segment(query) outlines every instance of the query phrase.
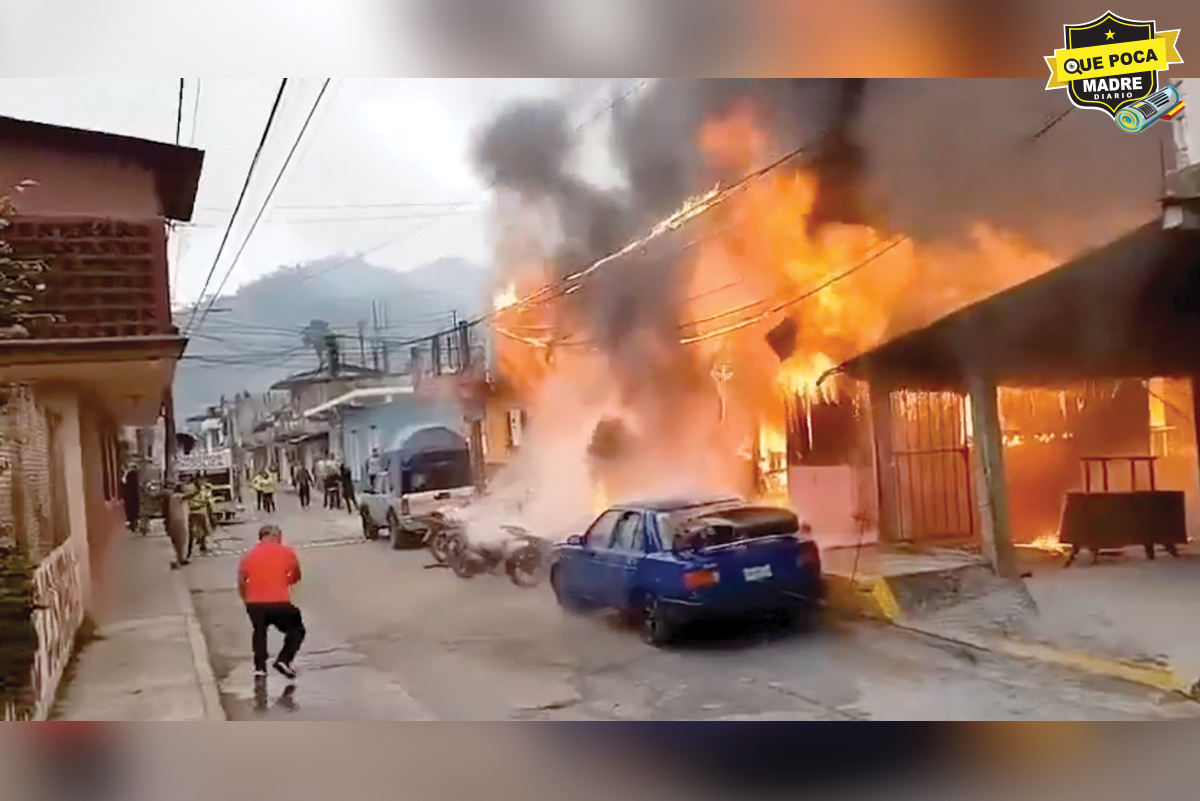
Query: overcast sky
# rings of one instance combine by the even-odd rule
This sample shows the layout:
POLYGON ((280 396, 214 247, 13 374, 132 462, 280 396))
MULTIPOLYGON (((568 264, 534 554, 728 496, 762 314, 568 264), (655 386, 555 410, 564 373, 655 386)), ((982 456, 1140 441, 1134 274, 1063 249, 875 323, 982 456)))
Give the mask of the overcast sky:
MULTIPOLYGON (((474 174, 469 156, 473 134, 507 102, 515 99, 559 92, 558 79, 346 79, 335 79, 267 213, 225 287, 227 292, 278 267, 335 254, 368 251, 370 261, 398 269, 414 268, 443 256, 460 256, 485 265, 489 261, 487 191, 474 174)), ((176 301, 195 298, 209 270, 279 85, 279 80, 186 79, 182 141, 207 151, 193 225, 180 237, 176 301)), ((0 114, 174 142, 179 79, 0 79, 0 114)), ((250 191, 210 291, 225 273, 321 87, 322 79, 291 79, 250 191)))

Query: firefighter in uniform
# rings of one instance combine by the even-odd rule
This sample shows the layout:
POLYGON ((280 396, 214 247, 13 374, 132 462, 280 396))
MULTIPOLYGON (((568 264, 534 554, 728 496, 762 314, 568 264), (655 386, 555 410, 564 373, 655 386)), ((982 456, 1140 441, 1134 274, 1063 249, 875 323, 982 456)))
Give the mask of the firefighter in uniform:
POLYGON ((184 499, 188 512, 189 537, 186 557, 190 560, 193 545, 198 544, 201 554, 208 553, 208 539, 211 534, 215 503, 215 498, 207 481, 201 479, 190 482, 184 494, 184 499))

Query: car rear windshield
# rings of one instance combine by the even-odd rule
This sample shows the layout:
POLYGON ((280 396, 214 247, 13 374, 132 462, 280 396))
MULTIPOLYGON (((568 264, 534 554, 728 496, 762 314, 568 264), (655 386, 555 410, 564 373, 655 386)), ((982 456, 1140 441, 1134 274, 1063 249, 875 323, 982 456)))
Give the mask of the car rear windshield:
POLYGON ((795 535, 800 529, 800 523, 796 515, 789 510, 772 507, 750 506, 738 506, 702 510, 684 515, 672 516, 666 521, 664 538, 668 540, 667 546, 679 550, 692 550, 744 541, 784 535, 795 535))

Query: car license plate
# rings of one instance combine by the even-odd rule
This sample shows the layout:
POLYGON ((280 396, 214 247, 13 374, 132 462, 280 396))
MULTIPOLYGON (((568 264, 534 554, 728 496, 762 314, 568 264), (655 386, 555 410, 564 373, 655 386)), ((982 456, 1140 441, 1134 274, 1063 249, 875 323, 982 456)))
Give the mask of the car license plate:
POLYGON ((744 577, 747 582, 754 582, 763 581, 772 578, 773 574, 770 565, 756 566, 758 567, 744 568, 743 573, 744 577))

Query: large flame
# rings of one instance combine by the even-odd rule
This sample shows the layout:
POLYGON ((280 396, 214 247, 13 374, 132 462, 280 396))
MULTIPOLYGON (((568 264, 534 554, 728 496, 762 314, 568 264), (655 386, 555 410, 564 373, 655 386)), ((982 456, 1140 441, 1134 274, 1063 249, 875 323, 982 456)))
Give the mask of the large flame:
MULTIPOLYGON (((601 487, 587 468, 587 435, 601 418, 631 414, 614 388, 612 363, 589 345, 589 335, 562 300, 518 305, 520 299, 550 285, 551 239, 528 235, 538 225, 510 226, 531 241, 498 249, 497 258, 507 279, 495 300, 495 309, 505 312, 497 329, 497 361, 505 384, 527 401, 531 419, 528 447, 543 452, 548 466, 535 472, 544 483, 571 479, 574 495, 541 487, 563 504, 589 510, 599 504, 657 492, 677 481, 721 490, 735 486, 774 501, 787 502, 787 405, 799 401, 810 404, 834 400, 841 390, 835 367, 887 338, 1052 267, 1056 260, 985 224, 976 225, 968 242, 920 246, 905 238, 864 225, 831 224, 809 227, 819 185, 814 175, 793 164, 752 179, 722 198, 717 190, 697 196, 657 228, 658 233, 679 236, 687 245, 687 292, 676 315, 683 322, 678 336, 698 375, 712 375, 711 398, 696 392, 662 400, 696 432, 684 443, 648 425, 635 456, 601 487), (767 343, 766 334, 787 317, 795 321, 795 346, 784 362, 767 343)), ((698 142, 715 181, 748 174, 778 157, 780 149, 760 124, 751 105, 742 105, 703 126, 698 142)), ((644 376, 654 392, 684 392, 653 376, 644 376)))

